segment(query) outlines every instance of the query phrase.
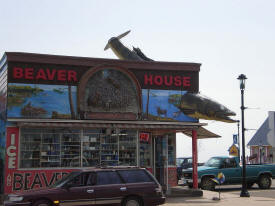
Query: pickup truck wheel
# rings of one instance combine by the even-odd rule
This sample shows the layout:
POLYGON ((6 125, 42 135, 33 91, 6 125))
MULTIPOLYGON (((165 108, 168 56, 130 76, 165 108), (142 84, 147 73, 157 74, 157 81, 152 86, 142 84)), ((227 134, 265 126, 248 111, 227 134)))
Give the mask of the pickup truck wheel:
POLYGON ((52 205, 49 201, 42 199, 43 200, 38 200, 33 203, 33 206, 52 206, 52 205))
POLYGON ((259 188, 262 189, 269 189, 271 186, 272 181, 270 177, 267 175, 264 175, 260 176, 258 183, 259 188))
POLYGON ((213 178, 208 177, 204 177, 201 182, 201 189, 206 190, 213 190, 211 191, 215 190, 215 182, 211 179, 213 178))

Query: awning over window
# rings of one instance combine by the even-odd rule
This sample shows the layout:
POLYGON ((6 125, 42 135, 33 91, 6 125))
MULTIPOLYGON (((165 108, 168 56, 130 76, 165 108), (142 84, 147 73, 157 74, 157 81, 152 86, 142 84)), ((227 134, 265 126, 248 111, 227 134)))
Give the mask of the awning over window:
POLYGON ((136 121, 114 121, 92 120, 57 120, 55 119, 51 120, 35 119, 37 120, 31 119, 7 119, 11 122, 15 122, 20 127, 54 127, 63 128, 61 127, 70 128, 109 128, 132 129, 139 129, 157 134, 161 133, 174 132, 182 132, 188 136, 192 136, 192 130, 197 130, 198 137, 199 139, 204 138, 216 138, 220 136, 213 133, 207 130, 202 127, 208 125, 205 123, 181 122, 170 122, 136 121))

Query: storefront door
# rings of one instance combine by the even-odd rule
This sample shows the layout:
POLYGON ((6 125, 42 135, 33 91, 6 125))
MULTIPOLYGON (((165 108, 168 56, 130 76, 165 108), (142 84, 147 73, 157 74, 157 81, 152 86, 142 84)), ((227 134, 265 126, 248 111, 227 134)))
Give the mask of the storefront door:
POLYGON ((154 153, 153 151, 154 157, 154 174, 157 179, 162 186, 164 190, 167 190, 168 184, 168 139, 166 135, 164 136, 153 136, 154 146, 154 153))

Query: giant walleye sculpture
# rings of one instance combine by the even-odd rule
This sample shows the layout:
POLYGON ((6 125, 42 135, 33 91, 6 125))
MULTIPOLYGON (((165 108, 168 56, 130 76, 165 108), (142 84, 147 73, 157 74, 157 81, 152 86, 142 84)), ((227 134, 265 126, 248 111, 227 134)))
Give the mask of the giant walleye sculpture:
MULTIPOLYGON (((186 93, 183 95, 171 95, 168 102, 174 105, 182 112, 186 115, 195 118, 199 119, 214 120, 232 123, 237 121, 230 118, 230 116, 235 116, 236 114, 232 111, 217 102, 210 99, 210 98, 194 93, 186 93)), ((139 48, 133 47, 133 51, 123 45, 120 40, 122 38, 126 36, 130 31, 130 30, 116 37, 112 37, 108 42, 104 49, 105 50, 111 48, 116 55, 119 59, 127 60, 144 61, 153 61, 153 60, 145 56, 139 48)))

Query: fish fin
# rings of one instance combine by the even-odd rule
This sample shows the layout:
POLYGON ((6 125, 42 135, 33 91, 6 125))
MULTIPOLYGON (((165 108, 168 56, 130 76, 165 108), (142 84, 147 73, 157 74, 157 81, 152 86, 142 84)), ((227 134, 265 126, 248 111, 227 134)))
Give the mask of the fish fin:
POLYGON ((131 30, 129 30, 123 33, 118 36, 117 35, 117 39, 120 39, 127 35, 129 33, 130 33, 131 30))
POLYGON ((138 48, 133 47, 133 51, 142 59, 146 61, 155 61, 149 58, 137 47, 138 48))

